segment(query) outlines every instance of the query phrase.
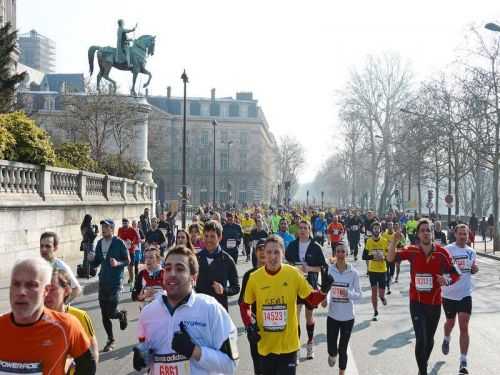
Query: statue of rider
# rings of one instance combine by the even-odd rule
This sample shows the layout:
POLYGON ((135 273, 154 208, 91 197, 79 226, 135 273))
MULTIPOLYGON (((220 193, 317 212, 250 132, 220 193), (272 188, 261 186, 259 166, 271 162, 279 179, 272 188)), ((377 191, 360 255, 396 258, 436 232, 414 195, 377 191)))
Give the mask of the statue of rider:
POLYGON ((129 47, 132 40, 127 38, 127 33, 134 32, 137 27, 137 23, 134 28, 130 29, 126 29, 124 26, 124 22, 121 18, 119 21, 118 19, 117 43, 117 61, 123 61, 123 57, 125 57, 125 60, 128 67, 131 68, 130 53, 129 47))

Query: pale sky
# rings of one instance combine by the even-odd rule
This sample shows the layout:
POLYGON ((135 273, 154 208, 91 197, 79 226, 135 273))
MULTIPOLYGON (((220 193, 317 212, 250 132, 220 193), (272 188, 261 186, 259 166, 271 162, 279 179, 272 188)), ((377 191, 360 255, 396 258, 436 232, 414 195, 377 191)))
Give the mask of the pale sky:
MULTIPOLYGON (((57 72, 66 73, 88 72, 87 51, 90 45, 116 45, 116 21, 123 17, 127 27, 139 24, 135 35, 152 34, 157 36, 155 53, 146 65, 153 75, 149 94, 165 95, 167 86, 172 86, 173 95, 180 96, 182 92, 181 74, 185 68, 190 79, 188 96, 210 96, 210 88, 216 88, 218 97, 235 95, 236 91, 252 91, 263 109, 273 132, 277 137, 287 134, 295 136, 302 142, 306 150, 307 166, 299 178, 301 182, 311 181, 324 161, 338 144, 339 133, 336 127, 335 93, 344 86, 352 67, 363 62, 367 54, 378 54, 389 51, 396 52, 409 61, 418 78, 424 78, 442 69, 452 62, 469 24, 498 20, 500 16, 500 1, 471 0, 353 0, 347 1, 216 0, 18 0, 18 27, 22 33, 34 29, 56 42, 57 72)), ((112 75, 126 91, 129 86, 129 73, 113 71, 112 75)))

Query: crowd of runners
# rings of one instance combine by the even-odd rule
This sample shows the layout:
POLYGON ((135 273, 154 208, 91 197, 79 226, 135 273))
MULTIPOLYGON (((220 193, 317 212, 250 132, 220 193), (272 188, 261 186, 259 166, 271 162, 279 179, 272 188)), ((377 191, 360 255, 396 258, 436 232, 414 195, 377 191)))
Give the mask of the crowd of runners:
POLYGON ((297 373, 301 337, 305 337, 305 357, 310 360, 314 359, 316 321, 315 310, 321 306, 326 309, 328 364, 344 375, 348 364, 348 346, 355 319, 355 303, 362 298, 359 268, 366 261, 374 321, 381 319, 379 305, 390 305, 391 284, 400 282, 400 263, 410 262, 409 311, 415 334, 415 356, 419 375, 426 375, 442 309, 446 318, 441 349, 444 356, 449 353, 453 328, 458 319, 460 355, 458 362, 459 374, 468 374, 469 322, 472 310, 472 276, 479 271, 468 225, 458 222, 445 233, 439 220, 394 212, 379 217, 373 211, 270 208, 256 206, 243 209, 215 210, 204 206, 192 217, 186 230, 177 228, 174 213, 151 217, 147 208, 138 220, 124 218, 119 229, 111 218, 100 221, 100 232, 88 214, 82 224, 84 260, 78 271, 79 276, 89 277, 98 271, 98 299, 107 340, 103 345, 97 342, 94 324, 86 312, 70 305, 82 293, 80 284, 70 268, 56 256, 60 240, 55 232, 44 232, 40 238, 40 256, 19 261, 12 270, 10 290, 11 312, 0 316, 0 332, 11 339, 0 341, 0 374, 95 374, 98 368, 99 353, 115 350, 114 320, 118 320, 121 331, 128 328, 127 311, 118 309, 123 292, 130 292, 140 312, 132 366, 137 372, 146 369, 153 375, 210 374, 236 374, 239 357, 251 355, 255 375, 292 375, 297 373), (238 349, 236 325, 228 314, 231 297, 238 298, 239 309, 251 352, 242 354, 238 349), (251 268, 243 275, 238 274, 237 263, 247 263, 251 268))

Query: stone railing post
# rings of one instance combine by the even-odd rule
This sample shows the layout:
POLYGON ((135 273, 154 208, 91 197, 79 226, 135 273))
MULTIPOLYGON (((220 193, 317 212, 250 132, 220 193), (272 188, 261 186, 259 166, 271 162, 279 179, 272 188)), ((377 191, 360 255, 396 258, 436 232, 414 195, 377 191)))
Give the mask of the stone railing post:
POLYGON ((125 201, 127 201, 127 180, 124 178, 122 178, 121 181, 121 191, 122 199, 125 201))
POLYGON ((110 179, 108 175, 105 175, 103 182, 103 188, 104 198, 109 201, 111 196, 111 186, 110 179))
POLYGON ((138 200, 139 183, 136 179, 134 183, 134 188, 133 192, 134 198, 137 202, 138 200))
POLYGON ((40 175, 41 179, 40 184, 40 194, 43 200, 46 200, 47 198, 51 193, 51 171, 47 170, 46 166, 43 166, 40 175))
POLYGON ((151 200, 150 198, 151 206, 151 211, 154 211, 154 207, 156 206, 156 191, 157 185, 153 183, 150 187, 151 191, 151 200))
POLYGON ((81 172, 80 170, 78 178, 79 190, 79 194, 80 198, 82 201, 85 200, 86 193, 86 189, 87 177, 82 170, 81 172))

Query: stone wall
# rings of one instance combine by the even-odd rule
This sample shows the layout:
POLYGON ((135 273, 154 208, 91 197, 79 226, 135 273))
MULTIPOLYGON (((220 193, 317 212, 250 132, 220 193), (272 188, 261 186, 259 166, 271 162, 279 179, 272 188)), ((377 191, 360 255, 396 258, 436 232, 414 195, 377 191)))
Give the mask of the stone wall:
POLYGON ((0 160, 0 221, 1 225, 0 238, 0 278, 7 276, 14 262, 18 259, 39 254, 39 237, 41 233, 48 230, 55 231, 61 238, 59 254, 63 259, 72 259, 81 257, 79 249, 81 236, 79 228, 85 214, 91 214, 96 224, 103 218, 114 218, 118 228, 123 217, 138 219, 146 206, 154 210, 155 185, 138 181, 80 171, 51 167, 43 167, 22 163, 0 160))

